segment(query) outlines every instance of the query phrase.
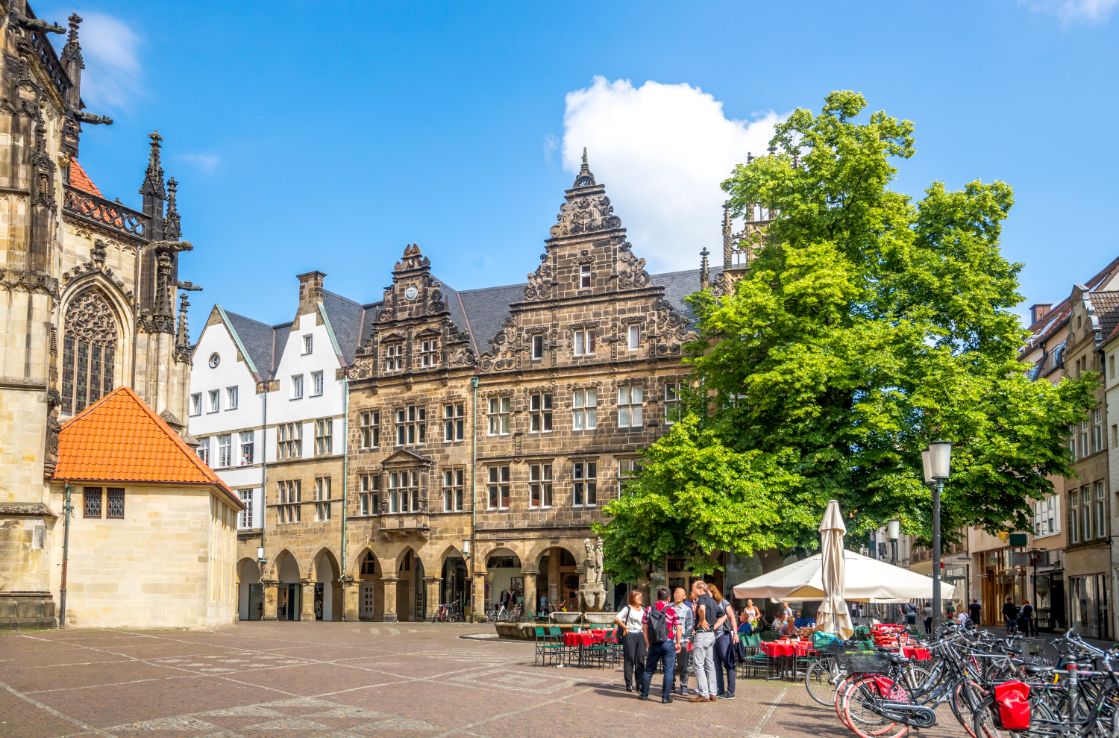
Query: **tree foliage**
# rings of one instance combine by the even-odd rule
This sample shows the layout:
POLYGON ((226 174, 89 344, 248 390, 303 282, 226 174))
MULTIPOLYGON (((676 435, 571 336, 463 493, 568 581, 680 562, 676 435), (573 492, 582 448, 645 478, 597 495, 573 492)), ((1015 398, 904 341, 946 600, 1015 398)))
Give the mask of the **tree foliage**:
POLYGON ((1026 527, 1028 503, 1052 490, 1047 475, 1069 473, 1066 431, 1091 405, 1089 378, 1054 384, 1030 380, 1019 357, 1026 335, 1012 310, 1021 300, 1017 279, 1020 266, 1005 260, 998 249, 1001 227, 1013 201, 1007 184, 971 182, 958 192, 934 182, 917 201, 889 188, 896 173, 894 161, 914 154, 913 125, 876 111, 860 121, 866 101, 855 92, 834 92, 818 115, 800 108, 776 128, 770 154, 738 166, 724 185, 730 205, 740 216, 760 203, 776 214, 757 244, 757 255, 731 293, 718 298, 707 290, 692 297, 700 338, 688 351, 698 390, 689 401, 691 416, 651 446, 643 470, 621 498, 607 505, 608 525, 603 528, 611 572, 627 577, 667 555, 685 555, 707 567, 713 549, 737 552, 816 545, 818 520, 828 499, 838 499, 849 517, 850 534, 861 533, 900 517, 905 531, 926 537, 930 526, 930 493, 921 480, 920 451, 938 436, 954 442, 953 467, 942 505, 945 530, 972 524, 993 531, 1026 527))

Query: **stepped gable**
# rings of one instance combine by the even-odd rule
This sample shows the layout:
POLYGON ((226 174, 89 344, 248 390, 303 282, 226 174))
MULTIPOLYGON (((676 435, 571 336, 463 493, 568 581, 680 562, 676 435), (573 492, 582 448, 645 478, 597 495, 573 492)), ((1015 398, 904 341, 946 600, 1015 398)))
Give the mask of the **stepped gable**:
POLYGON ((221 489, 240 510, 245 506, 166 422, 161 418, 130 388, 121 386, 65 423, 60 430, 58 460, 52 479, 62 481, 105 482, 132 482, 212 486, 221 489))

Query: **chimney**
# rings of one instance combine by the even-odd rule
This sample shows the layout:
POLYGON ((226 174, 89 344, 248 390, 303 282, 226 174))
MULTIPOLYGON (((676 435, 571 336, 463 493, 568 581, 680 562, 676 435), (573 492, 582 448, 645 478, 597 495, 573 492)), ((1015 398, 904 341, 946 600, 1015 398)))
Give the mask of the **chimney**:
POLYGON ((297 317, 314 311, 318 302, 322 299, 325 274, 320 271, 312 271, 299 275, 299 303, 297 317))
POLYGON ((1052 307, 1052 303, 1040 303, 1030 306, 1031 324, 1036 323, 1048 313, 1052 307))

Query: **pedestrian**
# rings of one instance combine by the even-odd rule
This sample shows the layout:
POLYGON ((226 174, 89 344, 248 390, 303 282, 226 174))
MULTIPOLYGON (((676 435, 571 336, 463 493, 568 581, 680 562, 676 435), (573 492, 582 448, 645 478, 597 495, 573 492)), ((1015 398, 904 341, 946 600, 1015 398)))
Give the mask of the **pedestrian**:
POLYGON ((734 699, 736 684, 737 644, 739 639, 733 605, 723 597, 717 585, 711 583, 708 587, 712 599, 716 602, 716 617, 714 628, 716 636, 714 649, 716 676, 717 696, 724 699, 734 699))
POLYGON ((972 623, 977 626, 981 624, 982 607, 978 599, 973 598, 972 602, 968 606, 969 613, 972 623))
POLYGON ((1014 603, 1012 597, 1007 597, 1003 606, 1002 612, 1008 633, 1016 632, 1018 620, 1018 608, 1014 603))
POLYGON ((681 629, 676 617, 676 613, 669 599, 669 591, 666 586, 657 589, 657 602, 645 612, 643 631, 647 653, 645 668, 641 684, 640 699, 647 701, 651 680, 659 663, 663 668, 662 691, 662 703, 667 704, 672 702, 671 688, 674 680, 675 656, 681 641, 681 629))
POLYGON ((1028 637, 1036 635, 1036 623, 1034 619, 1034 609, 1028 600, 1023 600, 1021 607, 1019 610, 1018 624, 1021 632, 1028 637))
POLYGON ((539 598, 539 616, 542 618, 547 618, 549 614, 548 599, 546 594, 541 594, 539 598))
POLYGON ((701 580, 694 580, 692 587, 692 592, 695 599, 695 633, 691 658, 692 673, 696 678, 696 697, 694 701, 717 701, 716 690, 717 686, 713 654, 715 635, 713 626, 717 618, 717 604, 709 594, 706 583, 701 580))
POLYGON ((933 611, 931 604, 926 604, 923 609, 924 619, 924 625, 926 636, 931 636, 932 632, 933 611))
POLYGON ((745 625, 747 634, 753 633, 758 627, 758 623, 761 614, 759 610, 752 599, 747 599, 747 603, 741 614, 740 622, 745 625))
POLYGON ((917 616, 918 612, 915 604, 911 602, 905 603, 905 621, 908 626, 916 626, 917 622, 917 616))
POLYGON ((694 632, 694 614, 691 601, 687 597, 687 592, 683 586, 676 586, 673 592, 673 607, 676 612, 678 621, 681 627, 681 642, 677 648, 675 670, 675 674, 678 684, 676 690, 681 695, 686 695, 689 669, 689 657, 692 636, 694 632))
POLYGON ((646 649, 643 629, 645 610, 642 603, 643 597, 642 593, 635 589, 629 593, 627 605, 618 612, 615 618, 623 649, 623 667, 626 692, 631 692, 640 687, 646 658, 646 649))
POLYGON ((788 621, 794 620, 795 614, 793 610, 789 604, 785 602, 781 603, 782 613, 788 621))

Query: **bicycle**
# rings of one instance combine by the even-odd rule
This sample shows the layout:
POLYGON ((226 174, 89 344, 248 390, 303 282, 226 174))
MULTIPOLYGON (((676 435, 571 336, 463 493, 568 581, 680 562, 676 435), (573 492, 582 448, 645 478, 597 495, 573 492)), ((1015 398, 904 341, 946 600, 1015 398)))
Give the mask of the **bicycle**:
POLYGON ((462 603, 460 599, 452 603, 440 603, 432 617, 432 622, 462 622, 462 603))

